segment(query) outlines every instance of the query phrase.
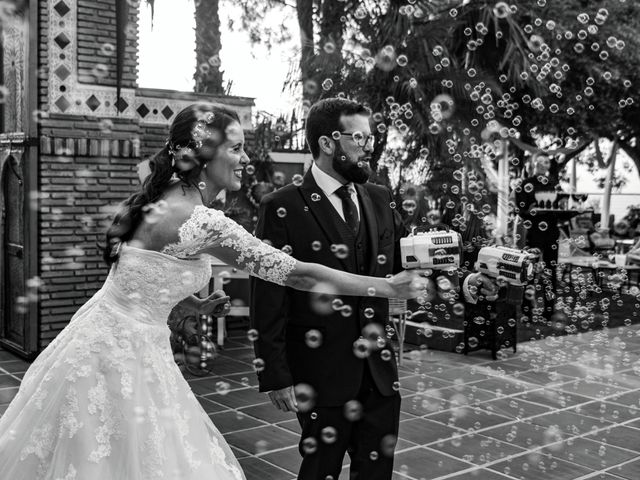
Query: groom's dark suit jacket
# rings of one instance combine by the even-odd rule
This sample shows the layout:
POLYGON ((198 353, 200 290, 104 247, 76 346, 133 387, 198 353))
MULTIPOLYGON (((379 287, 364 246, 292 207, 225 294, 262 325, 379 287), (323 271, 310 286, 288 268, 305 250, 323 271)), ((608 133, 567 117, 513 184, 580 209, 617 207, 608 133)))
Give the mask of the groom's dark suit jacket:
MULTIPOLYGON (((376 385, 384 396, 394 395, 393 383, 398 380, 395 357, 383 359, 379 349, 365 359, 356 358, 353 347, 367 324, 376 323, 382 328, 382 336, 386 338, 384 328, 388 323, 388 300, 372 296, 362 297, 338 296, 344 304, 352 307, 352 315, 344 316, 340 311, 332 310, 327 314, 319 314, 312 308, 313 294, 279 286, 259 279, 252 279, 251 317, 253 326, 260 334, 254 345, 256 356, 265 362, 264 370, 258 372, 260 391, 270 391, 301 383, 309 384, 316 390, 316 406, 339 406, 357 396, 362 380, 366 361, 376 385), (308 330, 318 330, 322 335, 322 342, 316 349, 304 342, 308 330)), ((400 270, 399 239, 405 232, 399 215, 392 206, 392 195, 386 188, 374 184, 355 185, 359 198, 361 223, 358 237, 354 236, 308 171, 301 186, 290 184, 264 197, 260 207, 256 236, 269 242, 278 249, 289 246, 293 257, 302 261, 318 263, 338 270, 372 276, 382 277, 400 270), (346 245, 349 249, 348 257, 332 251, 332 245, 346 245)))

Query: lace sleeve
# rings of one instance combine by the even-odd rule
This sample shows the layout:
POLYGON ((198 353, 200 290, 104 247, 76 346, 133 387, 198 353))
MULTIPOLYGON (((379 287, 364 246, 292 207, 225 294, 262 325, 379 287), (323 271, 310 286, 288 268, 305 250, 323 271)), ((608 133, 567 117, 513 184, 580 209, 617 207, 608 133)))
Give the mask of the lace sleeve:
POLYGON ((180 242, 165 246, 162 252, 176 257, 183 258, 204 253, 212 255, 252 275, 273 283, 284 285, 290 274, 295 268, 296 260, 283 252, 274 248, 254 237, 238 224, 224 215, 221 211, 201 206, 196 206, 192 214, 180 228, 179 233, 180 242))

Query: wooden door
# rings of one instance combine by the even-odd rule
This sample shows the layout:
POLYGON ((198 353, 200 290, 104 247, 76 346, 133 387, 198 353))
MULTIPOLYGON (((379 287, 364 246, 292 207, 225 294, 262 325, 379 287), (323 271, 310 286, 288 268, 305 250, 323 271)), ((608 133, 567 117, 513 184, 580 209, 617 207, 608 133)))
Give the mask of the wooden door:
POLYGON ((0 235, 0 305, 0 339, 2 344, 24 351, 27 343, 27 314, 29 309, 28 300, 25 296, 26 290, 26 285, 24 255, 24 185, 22 169, 22 163, 11 154, 5 160, 0 171, 0 202, 1 206, 0 235))

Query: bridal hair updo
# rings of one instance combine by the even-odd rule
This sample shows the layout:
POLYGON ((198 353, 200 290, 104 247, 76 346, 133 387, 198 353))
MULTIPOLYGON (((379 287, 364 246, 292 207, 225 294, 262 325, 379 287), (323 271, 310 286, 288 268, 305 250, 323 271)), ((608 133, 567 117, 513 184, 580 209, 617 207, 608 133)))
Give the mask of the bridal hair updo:
POLYGON ((169 128, 169 136, 164 147, 149 160, 150 174, 146 177, 138 191, 125 200, 121 209, 115 216, 112 224, 106 232, 106 243, 102 248, 104 261, 110 266, 118 257, 120 243, 130 240, 143 219, 146 210, 155 202, 159 200, 175 178, 179 179, 189 185, 196 184, 205 163, 212 160, 217 147, 226 140, 226 127, 235 122, 240 122, 236 112, 225 107, 208 103, 196 103, 185 108, 177 114, 169 128))

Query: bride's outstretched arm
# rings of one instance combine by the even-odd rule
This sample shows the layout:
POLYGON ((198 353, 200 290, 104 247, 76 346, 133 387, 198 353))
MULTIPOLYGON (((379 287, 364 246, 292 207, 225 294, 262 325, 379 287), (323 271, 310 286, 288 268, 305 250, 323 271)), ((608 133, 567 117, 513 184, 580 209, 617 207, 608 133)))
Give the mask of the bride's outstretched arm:
POLYGON ((333 286, 341 295, 358 296, 372 296, 390 298, 399 298, 406 299, 415 298, 424 293, 427 286, 424 276, 427 272, 426 270, 418 270, 404 271, 388 278, 368 277, 344 272, 332 269, 319 264, 300 262, 296 260, 296 265, 285 282, 286 286, 305 291, 322 291, 322 286, 328 284, 333 286))
POLYGON ((175 255, 209 254, 224 262, 261 279, 300 290, 324 292, 326 287, 330 289, 326 293, 338 292, 343 295, 360 296, 373 296, 391 298, 414 298, 424 293, 427 283, 423 277, 426 271, 416 270, 401 272, 389 278, 368 277, 335 270, 322 265, 302 262, 256 238, 234 221, 224 216, 222 212, 197 206, 196 209, 181 231, 181 242, 176 247, 175 255))
POLYGON ((251 235, 232 221, 227 219, 232 224, 239 227, 225 229, 224 240, 207 248, 206 252, 233 266, 261 279, 303 291, 312 291, 320 293, 337 293, 352 296, 372 296, 390 298, 415 298, 424 293, 428 284, 423 276, 428 271, 420 270, 403 271, 389 278, 369 277, 340 271, 318 264, 299 261, 280 250, 274 248, 251 235))

